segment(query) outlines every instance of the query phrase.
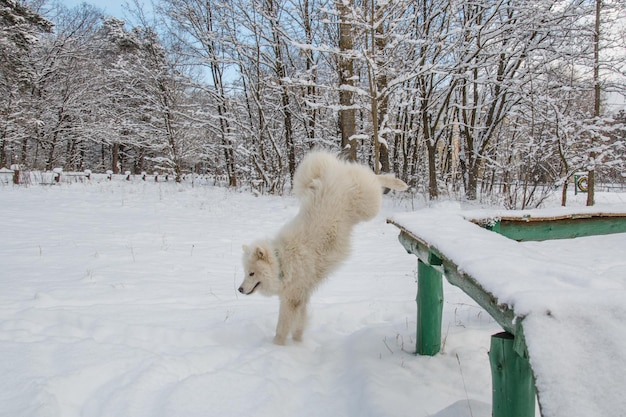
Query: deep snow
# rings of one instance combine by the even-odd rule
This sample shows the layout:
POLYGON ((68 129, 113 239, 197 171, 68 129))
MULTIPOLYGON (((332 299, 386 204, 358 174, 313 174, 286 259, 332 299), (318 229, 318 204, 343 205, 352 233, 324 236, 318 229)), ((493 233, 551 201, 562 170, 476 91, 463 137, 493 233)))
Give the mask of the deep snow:
POLYGON ((242 278, 241 244, 272 234, 298 210, 295 199, 252 195, 211 187, 156 183, 95 182, 84 184, 0 188, 3 223, 0 250, 0 365, 0 416, 134 416, 466 416, 490 416, 491 386, 488 358, 489 336, 501 330, 494 321, 460 290, 445 284, 443 352, 435 357, 414 356, 416 257, 406 254, 397 240, 397 229, 385 223, 385 218, 412 204, 387 198, 383 211, 375 220, 358 226, 353 236, 353 256, 312 296, 310 323, 302 344, 272 345, 278 307, 277 298, 239 295, 236 290, 242 278))

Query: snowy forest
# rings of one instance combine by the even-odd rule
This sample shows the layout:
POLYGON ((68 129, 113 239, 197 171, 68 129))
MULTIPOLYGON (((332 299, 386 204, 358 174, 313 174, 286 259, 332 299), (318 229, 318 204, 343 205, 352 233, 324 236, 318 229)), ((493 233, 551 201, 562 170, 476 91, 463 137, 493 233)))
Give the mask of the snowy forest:
POLYGON ((319 146, 341 151, 347 158, 367 163, 377 172, 393 172, 431 200, 447 194, 471 200, 498 197, 508 208, 532 207, 560 186, 565 191, 575 172, 589 172, 590 192, 595 184, 625 184, 625 110, 612 101, 623 102, 626 36, 623 1, 595 0, 156 0, 147 11, 139 1, 130 4, 126 22, 86 3, 71 9, 49 0, 0 0, 0 168, 18 165, 23 170, 53 170, 106 172, 167 172, 180 181, 189 172, 218 178, 230 187, 247 186, 278 195, 288 190, 297 163, 308 150, 319 146))

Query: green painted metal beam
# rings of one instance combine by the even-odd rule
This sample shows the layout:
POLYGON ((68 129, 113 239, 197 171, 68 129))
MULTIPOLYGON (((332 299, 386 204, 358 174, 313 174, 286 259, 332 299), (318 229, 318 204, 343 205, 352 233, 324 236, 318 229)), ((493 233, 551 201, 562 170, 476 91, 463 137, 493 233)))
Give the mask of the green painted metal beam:
POLYGON ((516 241, 539 241, 557 239, 563 239, 617 233, 626 233, 626 215, 573 215, 560 218, 504 218, 492 223, 480 220, 476 222, 484 225, 484 227, 516 241))

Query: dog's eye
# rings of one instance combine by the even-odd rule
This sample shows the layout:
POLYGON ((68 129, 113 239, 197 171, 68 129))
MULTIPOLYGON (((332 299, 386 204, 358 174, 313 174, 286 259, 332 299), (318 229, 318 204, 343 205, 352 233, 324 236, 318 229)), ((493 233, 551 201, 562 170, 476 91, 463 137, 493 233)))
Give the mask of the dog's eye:
POLYGON ((255 273, 254 272, 250 272, 249 275, 251 277, 255 275, 255 273))

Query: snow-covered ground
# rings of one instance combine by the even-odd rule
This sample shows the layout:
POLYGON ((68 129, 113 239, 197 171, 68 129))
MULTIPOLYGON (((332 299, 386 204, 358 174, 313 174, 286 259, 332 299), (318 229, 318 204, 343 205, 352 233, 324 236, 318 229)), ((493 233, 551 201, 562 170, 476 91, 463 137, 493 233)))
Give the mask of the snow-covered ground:
POLYGON ((278 312, 278 299, 240 295, 236 290, 242 278, 241 245, 259 237, 270 236, 297 211, 296 199, 253 195, 212 187, 158 183, 95 182, 84 184, 20 187, 0 186, 2 225, 0 254, 0 416, 91 416, 186 416, 391 416, 486 417, 490 415, 491 381, 487 354, 491 335, 501 328, 465 294, 445 283, 443 352, 435 357, 414 356, 416 261, 397 241, 397 229, 385 223, 385 218, 414 204, 387 198, 382 212, 375 220, 358 226, 353 237, 353 254, 347 263, 322 286, 312 299, 310 323, 302 343, 281 347, 271 344, 278 312))

